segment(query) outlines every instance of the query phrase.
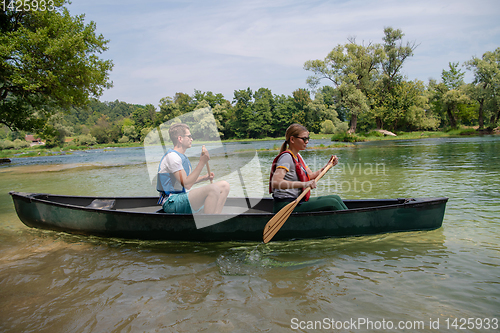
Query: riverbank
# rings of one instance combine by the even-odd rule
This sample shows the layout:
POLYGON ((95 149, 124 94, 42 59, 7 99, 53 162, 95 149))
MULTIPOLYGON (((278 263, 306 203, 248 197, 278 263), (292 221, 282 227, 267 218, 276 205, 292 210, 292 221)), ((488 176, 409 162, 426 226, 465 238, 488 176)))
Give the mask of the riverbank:
MULTIPOLYGON (((353 146, 353 142, 377 141, 388 140, 411 140, 429 138, 439 138, 468 136, 495 135, 499 134, 498 128, 492 133, 485 134, 477 131, 475 128, 463 128, 445 132, 443 131, 431 131, 399 132, 394 136, 386 135, 373 131, 366 133, 333 135, 331 134, 310 134, 311 140, 323 140, 332 138, 332 144, 315 146, 310 149, 336 148, 353 146)), ((47 148, 44 146, 37 146, 14 150, 15 149, 3 150, 0 151, 0 159, 20 158, 42 156, 47 156, 68 155, 77 150, 102 149, 106 150, 115 148, 138 147, 144 146, 142 142, 135 142, 131 143, 118 143, 98 144, 91 146, 79 146, 69 143, 63 147, 47 148)), ((285 136, 273 138, 269 137, 258 139, 235 139, 221 140, 222 143, 249 142, 264 141, 284 141, 285 136)), ((274 149, 279 149, 279 143, 274 149)), ((196 141, 196 143, 206 143, 204 142, 196 141)))

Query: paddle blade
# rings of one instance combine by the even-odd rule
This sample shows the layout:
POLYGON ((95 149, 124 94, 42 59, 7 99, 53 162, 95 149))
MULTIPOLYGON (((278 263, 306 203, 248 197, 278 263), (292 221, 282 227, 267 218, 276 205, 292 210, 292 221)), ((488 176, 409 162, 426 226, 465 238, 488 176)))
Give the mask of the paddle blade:
POLYGON ((284 207, 270 220, 269 220, 264 229, 263 236, 263 242, 268 243, 280 229, 287 220, 297 205, 299 200, 295 200, 284 207))

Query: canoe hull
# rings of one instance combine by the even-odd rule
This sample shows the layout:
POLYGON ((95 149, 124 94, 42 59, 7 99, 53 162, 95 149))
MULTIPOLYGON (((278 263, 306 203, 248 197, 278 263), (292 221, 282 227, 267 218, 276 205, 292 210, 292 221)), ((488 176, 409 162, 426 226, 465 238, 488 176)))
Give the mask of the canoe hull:
MULTIPOLYGON (((152 197, 136 198, 100 198, 98 199, 116 201, 116 208, 111 209, 89 208, 90 203, 97 198, 87 197, 77 197, 11 192, 17 214, 22 222, 30 227, 81 234, 132 239, 158 240, 197 241, 262 241, 263 228, 273 215, 270 211, 273 200, 263 199, 256 209, 242 214, 228 214, 225 221, 197 229, 193 216, 188 214, 168 214, 156 212, 139 212, 139 208, 153 206, 157 199, 152 197)), ((345 200, 349 210, 343 211, 300 213, 293 213, 272 240, 285 240, 313 238, 340 237, 415 230, 429 230, 441 227, 444 216, 447 198, 435 198, 431 199, 399 199, 377 200, 345 200)), ((214 215, 200 215, 209 223, 214 215)))

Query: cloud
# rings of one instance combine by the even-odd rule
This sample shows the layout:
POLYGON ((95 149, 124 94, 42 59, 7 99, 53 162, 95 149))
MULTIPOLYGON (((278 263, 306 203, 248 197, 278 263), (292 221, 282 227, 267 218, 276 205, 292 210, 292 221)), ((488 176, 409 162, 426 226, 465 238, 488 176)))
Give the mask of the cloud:
POLYGON ((402 69, 409 78, 426 81, 430 77, 439 79, 442 70, 447 68, 449 62, 462 62, 500 46, 500 25, 497 21, 500 13, 500 3, 496 0, 440 0, 408 1, 394 0, 372 1, 365 0, 353 1, 292 1, 286 0, 264 1, 229 1, 225 0, 209 1, 104 1, 88 0, 69 5, 72 14, 86 13, 87 19, 97 22, 97 31, 112 41, 104 57, 113 59, 115 67, 111 75, 115 87, 105 92, 101 100, 120 100, 135 103, 156 105, 161 97, 172 96, 177 92, 193 93, 194 89, 223 93, 231 101, 234 90, 250 87, 255 90, 261 87, 270 88, 273 93, 290 95, 297 88, 306 87, 305 80, 309 74, 301 68, 306 60, 324 58, 334 46, 348 42, 347 38, 356 36, 356 41, 382 43, 383 29, 388 26, 401 29, 405 34, 405 39, 419 44, 414 55, 402 69))

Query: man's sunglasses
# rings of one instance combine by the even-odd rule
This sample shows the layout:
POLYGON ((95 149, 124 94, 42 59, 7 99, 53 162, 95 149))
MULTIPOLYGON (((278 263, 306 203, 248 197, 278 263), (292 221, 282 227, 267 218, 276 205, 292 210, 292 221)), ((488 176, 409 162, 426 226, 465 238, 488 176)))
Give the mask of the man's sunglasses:
POLYGON ((184 135, 183 137, 187 137, 191 139, 193 139, 193 138, 192 134, 188 135, 184 135))

